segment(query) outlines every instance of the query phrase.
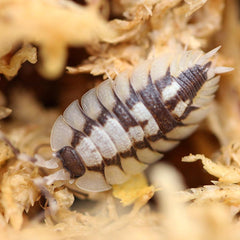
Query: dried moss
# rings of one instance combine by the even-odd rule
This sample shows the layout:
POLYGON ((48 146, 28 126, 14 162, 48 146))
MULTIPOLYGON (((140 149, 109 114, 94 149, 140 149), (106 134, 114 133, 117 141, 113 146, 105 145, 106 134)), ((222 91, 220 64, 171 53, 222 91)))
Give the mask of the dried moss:
MULTIPOLYGON (((131 0, 123 1, 87 1, 86 7, 71 1, 19 0, 2 0, 0 4, 0 71, 9 81, 0 93, 0 126, 10 140, 20 151, 31 155, 37 152, 46 159, 50 159, 49 136, 52 124, 59 112, 59 108, 47 108, 37 101, 35 96, 27 92, 28 84, 21 79, 31 76, 21 70, 21 64, 28 60, 32 65, 26 69, 34 69, 36 61, 38 71, 44 76, 51 79, 61 75, 55 87, 65 83, 63 92, 56 91, 64 105, 73 98, 72 91, 66 89, 79 89, 79 93, 93 84, 83 72, 95 75, 109 74, 113 77, 119 72, 133 67, 144 59, 185 46, 191 49, 210 49, 221 44, 222 50, 215 60, 216 64, 235 67, 235 72, 222 77, 217 98, 212 106, 212 110, 206 121, 202 124, 198 133, 191 138, 191 146, 182 145, 167 160, 180 161, 181 151, 189 153, 193 151, 197 154, 182 158, 186 162, 202 161, 203 167, 211 176, 212 183, 195 188, 187 189, 177 170, 165 165, 155 164, 147 174, 153 187, 146 184, 146 179, 141 176, 142 186, 133 181, 131 185, 114 187, 114 194, 127 204, 134 203, 129 207, 123 207, 111 192, 96 194, 89 194, 88 198, 75 203, 75 211, 70 208, 74 201, 72 192, 59 182, 47 187, 48 192, 58 201, 59 208, 55 215, 49 215, 48 204, 37 187, 33 183, 33 179, 47 175, 46 171, 16 157, 6 143, 0 141, 0 239, 44 239, 104 239, 108 238, 121 239, 127 238, 138 239, 240 239, 239 222, 240 164, 239 113, 240 88, 239 79, 240 40, 237 1, 209 0, 161 1, 155 0, 135 1, 131 0), (83 47, 88 54, 77 66, 66 66, 68 47, 83 47), (24 90, 20 90, 16 83, 10 86, 10 80, 17 80, 22 83, 24 90), (147 202, 154 193, 153 209, 147 202), (61 73, 66 69, 67 73, 78 74, 70 77, 61 73), (210 140, 208 136, 215 136, 215 142, 210 140)), ((27 82, 36 81, 37 73, 27 82)), ((44 81, 33 86, 37 89, 44 81)), ((189 171, 203 171, 192 169, 189 171)))

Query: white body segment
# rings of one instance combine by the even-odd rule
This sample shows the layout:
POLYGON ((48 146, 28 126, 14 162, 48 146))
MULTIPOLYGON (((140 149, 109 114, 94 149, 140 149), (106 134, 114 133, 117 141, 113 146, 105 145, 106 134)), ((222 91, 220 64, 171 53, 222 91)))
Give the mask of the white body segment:
POLYGON ((95 192, 110 190, 111 185, 124 183, 132 175, 142 172, 150 164, 155 162, 163 157, 164 153, 175 147, 181 139, 188 137, 197 127, 199 122, 206 116, 211 102, 218 87, 219 77, 215 75, 233 70, 225 67, 215 67, 209 60, 216 54, 218 47, 206 54, 200 51, 185 51, 177 55, 163 55, 156 59, 143 62, 136 67, 132 73, 126 72, 120 73, 113 81, 108 79, 94 89, 89 90, 82 98, 80 107, 78 101, 74 101, 56 121, 53 127, 51 135, 51 146, 57 157, 62 161, 63 169, 70 174, 70 181, 80 190, 95 192))

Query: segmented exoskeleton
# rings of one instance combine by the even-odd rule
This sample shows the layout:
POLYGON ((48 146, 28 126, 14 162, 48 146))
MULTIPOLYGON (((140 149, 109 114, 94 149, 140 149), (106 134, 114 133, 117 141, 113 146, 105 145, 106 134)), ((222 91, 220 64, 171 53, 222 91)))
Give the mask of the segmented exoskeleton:
POLYGON ((199 122, 206 116, 210 102, 214 98, 214 94, 218 87, 219 78, 216 74, 230 71, 229 68, 213 66, 209 59, 217 52, 218 47, 206 54, 200 51, 185 51, 174 56, 165 54, 156 59, 143 62, 131 72, 121 72, 114 80, 108 79, 95 88, 88 91, 81 99, 81 108, 77 100, 70 104, 63 114, 56 121, 51 132, 51 146, 56 155, 62 162, 63 166, 70 174, 71 179, 79 189, 96 192, 104 191, 110 189, 111 185, 124 183, 132 175, 142 172, 148 165, 162 158, 165 152, 176 146, 180 140, 190 135, 197 127, 199 122))

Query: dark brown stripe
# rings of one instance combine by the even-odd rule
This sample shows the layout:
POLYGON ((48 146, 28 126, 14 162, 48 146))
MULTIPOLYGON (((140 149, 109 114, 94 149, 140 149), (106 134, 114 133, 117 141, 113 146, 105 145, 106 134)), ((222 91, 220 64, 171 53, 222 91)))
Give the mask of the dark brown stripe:
POLYGON ((74 148, 69 146, 66 146, 62 148, 56 153, 56 155, 62 162, 64 168, 70 172, 71 178, 75 178, 80 177, 85 174, 85 167, 83 161, 79 155, 75 150, 74 148))
POLYGON ((148 123, 150 121, 146 120, 143 120, 145 121, 139 121, 140 126, 144 128, 148 123))
POLYGON ((136 103, 137 105, 138 101, 139 103, 140 101, 137 95, 130 82, 129 81, 129 85, 130 97, 126 100, 126 104, 129 109, 132 109, 136 103))
MULTIPOLYGON (((184 91, 184 94, 183 95, 182 87, 181 91, 179 91, 177 95, 183 99, 187 100, 188 99, 190 100, 190 104, 189 102, 188 106, 182 115, 179 119, 179 120, 183 120, 184 119, 193 111, 199 108, 191 106, 192 101, 202 86, 207 80, 207 72, 209 69, 211 65, 211 62, 209 62, 203 66, 197 65, 195 65, 191 68, 187 70, 182 73, 186 81, 188 81, 188 87, 190 84, 189 82, 192 82, 191 86, 192 90, 193 91, 189 91, 190 95, 189 93, 187 97, 185 95, 186 95, 184 91)), ((183 90, 185 91, 188 90, 189 88, 187 87, 183 90)), ((184 85, 184 81, 183 80, 182 86, 184 85)))
POLYGON ((168 67, 168 68, 165 75, 159 79, 154 82, 154 83, 160 94, 161 94, 162 90, 166 87, 172 84, 173 80, 172 76, 170 74, 170 67, 168 67))
POLYGON ((180 118, 182 120, 183 120, 193 111, 199 109, 199 108, 194 106, 190 106, 186 108, 186 109, 180 118))
MULTIPOLYGON (((162 139, 162 135, 153 135, 147 138, 149 139, 147 140, 145 137, 144 140, 145 143, 144 144, 148 147, 144 147, 140 144, 143 142, 140 142, 134 143, 138 145, 138 144, 141 145, 136 148, 140 149, 142 149, 146 148, 151 150, 152 151, 159 153, 163 153, 162 152, 155 150, 152 148, 148 141, 149 140, 149 141, 153 142, 157 140, 162 139)), ((163 138, 166 139, 167 141, 167 138, 163 138)))
POLYGON ((202 86, 207 80, 207 71, 208 71, 211 64, 211 62, 209 62, 203 66, 198 65, 194 65, 194 66, 182 72, 175 80, 181 87, 181 89, 178 93, 179 97, 184 101, 188 99, 191 101, 193 100, 199 90, 202 86))
MULTIPOLYGON (((77 147, 75 146, 80 143, 81 140, 85 137, 86 137, 85 134, 88 136, 92 135, 91 134, 91 132, 94 126, 101 128, 102 126, 97 123, 96 121, 89 117, 82 111, 82 112, 85 117, 84 133, 72 128, 74 132, 72 143, 71 143, 73 147, 77 147)), ((117 165, 122 171, 122 168, 119 154, 110 159, 107 159, 103 157, 98 146, 97 146, 92 142, 101 155, 103 159, 102 164, 99 164, 91 166, 86 166, 88 170, 99 172, 104 172, 104 163, 107 165, 117 165)), ((109 117, 112 118, 111 114, 108 111, 100 102, 102 108, 102 112, 100 116, 98 117, 99 123, 104 125, 109 117)), ((110 136, 110 140, 111 142, 111 138, 110 136)))
MULTIPOLYGON (((189 96, 188 89, 184 88, 179 84, 180 85, 180 89, 177 91, 177 95, 181 100, 185 102, 186 100, 190 100, 191 101, 191 99, 189 99, 189 96)), ((174 78, 175 80, 176 82, 176 78, 174 78)))
POLYGON ((73 132, 74 132, 72 141, 71 143, 72 147, 76 147, 85 136, 86 138, 85 134, 80 131, 76 130, 77 129, 72 128, 73 132))
POLYGON ((103 159, 105 165, 107 166, 114 165, 119 166, 119 167, 122 171, 122 168, 119 154, 116 154, 115 156, 110 159, 104 158, 103 159))
POLYGON ((127 151, 119 153, 121 154, 119 155, 123 158, 133 157, 136 158, 137 162, 138 160, 135 149, 132 147, 127 151))
MULTIPOLYGON (((166 73, 162 78, 158 80, 154 83, 162 99, 162 92, 165 88, 166 87, 170 85, 175 81, 176 81, 174 77, 170 75, 170 67, 169 67, 166 73)), ((173 101, 171 98, 170 100, 164 103, 169 110, 173 110, 179 101, 182 100, 179 96, 179 94, 176 94, 173 101)), ((188 100, 188 95, 186 91, 183 89, 178 90, 181 91, 181 95, 185 96, 184 97, 184 102, 187 98, 188 100)))
POLYGON ((160 139, 168 139, 164 136, 163 136, 161 131, 158 131, 158 133, 154 135, 149 136, 147 139, 150 141, 154 142, 160 139))
MULTIPOLYGON (((148 120, 143 121, 138 123, 131 114, 128 109, 122 102, 121 100, 117 95, 114 90, 113 91, 115 98, 116 103, 113 109, 113 113, 115 114, 123 128, 128 132, 130 127, 140 126, 141 127, 143 132, 144 132, 143 127, 148 124, 148 120)), ((152 150, 151 146, 150 145, 147 141, 145 137, 144 140, 145 141, 138 142, 134 142, 133 144, 134 152, 135 152, 133 156, 138 160, 135 149, 141 149, 148 148, 152 150)), ((135 102, 137 101, 137 94, 136 96, 132 88, 131 94, 135 102)))
POLYGON ((154 118, 158 125, 162 133, 162 137, 164 137, 166 133, 170 131, 177 126, 181 125, 181 123, 176 121, 171 114, 166 108, 164 104, 161 99, 161 97, 158 91, 152 82, 151 77, 149 74, 148 85, 142 90, 138 91, 138 93, 142 99, 142 101, 154 118))
MULTIPOLYGON (((170 74, 170 67, 169 67, 165 75, 160 79, 156 81, 155 82, 154 84, 160 95, 163 102, 162 94, 163 90, 168 86, 169 86, 175 81, 173 77, 170 74)), ((175 96, 168 100, 164 102, 164 105, 170 112, 175 109, 176 105, 182 100, 177 93, 175 96)), ((175 116, 174 117, 175 119, 179 119, 175 116)))
MULTIPOLYGON (((107 121, 108 118, 112 118, 112 115, 111 114, 104 106, 97 97, 98 104, 99 102, 99 107, 101 108, 101 112, 97 118, 96 121, 97 121, 103 126, 104 126, 107 121)), ((87 120, 91 119, 89 116, 86 115, 86 117, 89 119, 87 120)), ((92 119, 93 121, 95 121, 95 120, 92 119)), ((93 123, 92 121, 91 123, 93 123)))
MULTIPOLYGON (((143 101, 142 100, 139 96, 138 96, 133 87, 131 84, 132 83, 129 83, 130 91, 130 98, 126 100, 126 105, 130 108, 128 109, 132 109, 134 106, 136 104, 143 101)), ((138 123, 142 128, 143 130, 144 128, 148 123, 148 120, 143 120, 145 121, 139 121, 138 123)), ((147 142, 147 139, 146 140, 147 142)))
MULTIPOLYGON (((179 102, 183 102, 182 101, 179 97, 180 96, 176 95, 175 96, 165 102, 164 103, 165 107, 171 112, 173 111, 179 102)), ((178 117, 173 115, 174 114, 172 114, 176 120, 177 118, 178 120, 178 117)))
MULTIPOLYGON (((126 131, 129 131, 129 128, 132 127, 138 126, 140 125, 142 127, 148 124, 148 120, 146 120, 140 123, 137 123, 137 122, 130 113, 128 109, 122 102, 118 97, 114 91, 114 93, 116 100, 116 105, 113 110, 113 111, 118 118, 121 124, 126 131)), ((136 158, 137 161, 138 159, 136 153, 136 149, 141 149, 148 148, 152 150, 150 144, 148 143, 146 138, 144 138, 144 140, 140 142, 134 142, 133 145, 134 151, 134 155, 130 155, 136 158)), ((143 128, 142 131, 144 131, 143 128)))
POLYGON ((194 65, 193 67, 188 69, 180 74, 178 78, 176 79, 171 76, 169 72, 167 72, 165 76, 161 79, 157 81, 155 85, 159 92, 162 97, 161 91, 162 92, 164 88, 163 87, 168 85, 163 82, 167 81, 169 83, 173 82, 171 81, 176 81, 181 87, 181 88, 174 97, 164 103, 165 106, 170 112, 173 111, 179 102, 182 101, 190 100, 190 103, 181 117, 179 117, 173 114, 171 115, 178 121, 179 121, 187 117, 190 112, 196 109, 195 107, 191 107, 192 100, 196 95, 199 90, 207 79, 207 72, 210 68, 211 62, 209 62, 203 66, 198 65, 194 65), (191 89, 191 91, 188 90, 191 89))
POLYGON ((112 117, 111 115, 105 107, 103 107, 101 112, 97 119, 98 123, 99 122, 103 127, 107 121, 108 118, 112 118, 112 117))
MULTIPOLYGON (((100 103, 102 108, 102 112, 98 118, 100 125, 94 120, 89 117, 84 113, 83 113, 85 116, 85 120, 84 133, 88 135, 89 137, 91 134, 91 132, 94 126, 96 126, 102 129, 102 124, 104 125, 107 121, 108 118, 112 118, 112 117, 109 111, 99 102, 100 103)), ((98 164, 98 165, 91 166, 87 166, 88 170, 101 172, 104 171, 104 163, 107 165, 118 165, 121 170, 122 168, 119 154, 115 155, 113 158, 109 159, 104 158, 102 155, 100 150, 98 146, 93 143, 101 155, 103 159, 102 165, 98 164)), ((106 133, 109 137, 110 141, 112 141, 110 136, 106 133)), ((113 142, 114 146, 116 145, 113 142)))
POLYGON ((104 176, 104 162, 100 163, 102 164, 98 164, 91 166, 86 166, 86 167, 89 171, 93 171, 102 173, 104 176))
POLYGON ((191 85, 192 89, 193 87, 194 97, 198 91, 201 87, 205 81, 202 76, 202 74, 198 71, 198 67, 196 66, 195 66, 191 69, 186 70, 188 71, 183 72, 183 73, 188 80, 188 81, 192 83, 191 85), (196 80, 198 81, 195 81, 196 80))
POLYGON ((86 116, 85 119, 86 120, 85 123, 84 128, 83 130, 86 135, 89 136, 91 135, 91 132, 94 126, 96 126, 101 127, 95 122, 97 121, 95 121, 90 118, 86 116))
POLYGON ((198 86, 196 83, 196 90, 199 91, 199 90, 202 86, 208 79, 207 78, 207 73, 211 65, 211 62, 209 62, 203 66, 197 65, 195 65, 195 66, 191 72, 191 73, 193 77, 194 78, 199 80, 198 82, 198 86))
MULTIPOLYGON (((189 79, 190 75, 189 72, 185 73, 187 72, 182 72, 176 79, 176 81, 181 87, 183 89, 187 92, 187 99, 192 100, 196 94, 196 91, 194 85, 195 83, 189 79)), ((187 71, 189 71, 188 69, 187 71)))
POLYGON ((139 149, 150 148, 152 151, 151 147, 145 137, 143 140, 143 141, 134 142, 134 147, 137 149, 139 149))
MULTIPOLYGON (((97 119, 98 122, 103 126, 104 126, 109 118, 114 118, 107 108, 101 103, 99 99, 98 98, 99 105, 100 103, 101 111, 101 112, 97 119)), ((105 165, 107 166, 112 165, 117 165, 122 171, 123 169, 121 163, 119 154, 116 154, 115 156, 110 159, 107 159, 102 156, 104 164, 105 165)), ((109 137, 111 140, 111 135, 110 137, 108 133, 106 133, 109 137)), ((113 143, 115 146, 115 147, 117 146, 113 143)))
MULTIPOLYGON (((130 82, 129 81, 129 85, 130 97, 125 101, 127 102, 125 102, 128 108, 131 109, 138 103, 142 101, 141 100, 138 96, 130 82)), ((148 124, 148 120, 140 121, 138 121, 135 119, 142 128, 144 132, 144 129, 147 124, 148 124)))
MULTIPOLYGON (((102 106, 103 106, 103 110, 101 114, 102 115, 98 117, 98 121, 102 124, 102 123, 105 124, 107 120, 106 119, 102 120, 102 118, 108 118, 108 117, 116 119, 120 124, 126 132, 128 132, 130 127, 133 127, 138 126, 138 123, 130 113, 128 109, 117 95, 113 89, 112 90, 114 95, 115 101, 115 105, 112 109, 108 109, 99 101, 102 106)), ((125 152, 121 153, 118 154, 121 155, 116 157, 118 158, 112 159, 106 159, 104 160, 106 164, 114 165, 118 165, 122 171, 121 161, 120 163, 120 158, 121 156, 122 158, 133 157, 138 161, 140 161, 139 160, 136 154, 135 143, 131 148, 131 149, 125 152)), ((141 143, 141 145, 145 145, 140 147, 144 148, 148 147, 150 146, 146 141, 141 143)), ((133 99, 129 102, 137 101, 137 98, 133 97, 133 99)), ((148 121, 145 121, 141 124, 147 124, 148 121)), ((132 90, 132 94, 134 95, 134 93, 132 90)))
POLYGON ((130 127, 134 127, 139 125, 138 124, 131 114, 129 112, 127 108, 118 97, 114 91, 113 90, 115 101, 115 105, 112 111, 114 111, 113 112, 119 121, 119 122, 125 130, 126 131, 128 132, 130 127))

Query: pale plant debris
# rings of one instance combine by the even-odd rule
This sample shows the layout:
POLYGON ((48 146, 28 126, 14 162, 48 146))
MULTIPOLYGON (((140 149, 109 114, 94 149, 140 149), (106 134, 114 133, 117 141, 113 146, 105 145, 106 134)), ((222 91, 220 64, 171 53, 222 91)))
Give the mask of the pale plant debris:
POLYGON ((5 108, 7 107, 0 106, 0 120, 4 118, 5 118, 11 114, 12 110, 9 108, 5 108))
MULTIPOLYGON (((7 144, 2 141, 0 141, 0 147, 1 151, 0 152, 0 166, 4 164, 6 160, 11 159, 9 158, 13 157, 13 154, 9 146, 7 146, 7 144)), ((1 91, 0 93, 0 120, 1 120, 9 116, 12 112, 12 110, 11 109, 4 106, 1 106, 6 104, 6 101, 4 96, 1 91)))
POLYGON ((0 3, 0 28, 3 36, 0 41, 1 48, 0 53, 1 62, 0 71, 8 77, 12 77, 19 69, 21 63, 27 60, 32 63, 36 63, 36 49, 30 46, 20 49, 10 60, 8 64, 4 61, 6 54, 10 53, 13 48, 18 44, 24 43, 37 45, 40 48, 39 55, 43 60, 40 70, 46 77, 53 78, 57 76, 63 71, 67 55, 67 46, 79 46, 83 44, 87 44, 111 39, 114 33, 98 12, 96 7, 92 6, 84 7, 67 0, 52 0, 48 1, 44 0, 33 1, 29 0, 2 0, 0 3))
POLYGON ((11 150, 9 146, 7 145, 2 140, 0 143, 0 150, 1 148, 0 157, 0 166, 2 166, 6 161, 14 156, 14 155, 11 150))
POLYGON ((12 114, 13 119, 14 118, 19 122, 23 124, 29 123, 31 125, 40 125, 45 127, 48 131, 51 130, 51 127, 59 113, 59 110, 51 108, 47 109, 46 109, 35 99, 33 94, 25 89, 19 88, 15 88, 11 93, 11 107, 15 109, 14 110, 12 114))
POLYGON ((85 63, 75 67, 66 67, 70 73, 89 72, 94 75, 104 74, 107 70, 112 77, 116 76, 116 72, 120 72, 124 69, 128 69, 152 55, 156 56, 165 49, 178 48, 179 43, 190 48, 195 49, 204 47, 206 43, 205 39, 209 37, 215 32, 220 29, 222 18, 222 12, 224 8, 224 1, 181 1, 177 0, 171 1, 160 1, 155 0, 151 1, 136 1, 136 5, 131 1, 121 1, 120 4, 123 9, 124 20, 114 19, 109 22, 110 26, 116 31, 117 37, 112 39, 113 43, 108 45, 100 44, 92 46, 90 45, 87 49, 91 56, 85 63))
POLYGON ((223 202, 227 205, 231 207, 235 207, 235 211, 238 212, 240 209, 240 197, 239 199, 240 191, 240 142, 239 141, 232 141, 229 145, 222 147, 221 151, 215 154, 214 161, 200 154, 187 156, 182 159, 185 162, 191 162, 195 161, 200 160, 202 161, 203 167, 206 171, 218 179, 217 181, 212 181, 213 185, 206 185, 202 187, 198 188, 192 188, 187 192, 182 194, 184 201, 194 201, 193 204, 200 204, 214 202, 223 202))
MULTIPOLYGON (((234 67, 235 71, 222 77, 218 97, 212 106, 210 115, 200 129, 201 133, 194 136, 194 151, 200 154, 184 157, 185 161, 202 161, 203 167, 212 177, 213 182, 199 187, 187 189, 177 171, 167 165, 152 166, 153 172, 149 172, 150 181, 147 185, 145 176, 139 176, 139 182, 132 181, 124 186, 118 186, 112 191, 100 194, 93 193, 82 195, 85 200, 79 200, 79 206, 74 210, 70 209, 74 201, 73 193, 60 182, 47 187, 48 193, 57 200, 59 208, 54 216, 49 215, 48 201, 42 201, 40 190, 33 184, 33 180, 48 174, 45 170, 16 158, 11 149, 6 143, 0 140, 0 238, 4 240, 32 240, 33 236, 36 240, 87 239, 135 239, 170 239, 174 240, 187 239, 240 239, 239 203, 240 183, 240 146, 239 103, 240 89, 239 79, 240 39, 237 1, 211 0, 171 0, 142 0, 138 1, 128 0, 109 1, 105 0, 88 0, 85 7, 68 0, 1 0, 0 5, 0 27, 1 31, 0 58, 0 72, 10 80, 16 75, 24 62, 28 61, 33 64, 37 62, 40 73, 49 78, 54 78, 64 71, 69 47, 84 47, 90 56, 76 66, 67 67, 68 72, 78 74, 83 72, 95 75, 110 75, 113 79, 118 72, 130 69, 146 58, 153 58, 161 53, 184 47, 188 49, 209 49, 221 45, 221 51, 214 60, 215 64, 234 67), (211 156, 205 157, 201 151, 212 153, 214 142, 206 141, 206 133, 215 135, 220 146, 218 152, 211 156), (147 203, 154 193, 154 209, 147 203), (128 207, 123 207, 113 195, 117 196, 128 207)), ((11 105, 5 99, 5 92, 0 93, 0 109, 1 129, 20 152, 33 156, 36 151, 46 160, 51 159, 51 151, 48 145, 52 124, 59 113, 59 109, 46 109, 36 101, 33 95, 17 88, 10 93, 11 105)), ((179 151, 174 154, 179 161, 179 151)))
POLYGON ((187 156, 182 159, 185 162, 193 162, 199 160, 201 160, 203 164, 203 168, 209 173, 214 176, 218 178, 220 182, 231 183, 239 183, 240 181, 240 168, 237 167, 233 165, 229 165, 227 166, 222 164, 218 162, 215 162, 210 159, 205 157, 204 155, 198 154, 197 155, 193 155, 187 156))
POLYGON ((23 63, 27 61, 28 61, 33 64, 35 64, 37 61, 37 53, 36 48, 32 46, 29 44, 24 44, 16 53, 12 54, 11 51, 12 50, 6 49, 10 51, 6 53, 8 54, 2 55, 1 54, 2 57, 0 59, 0 73, 4 74, 8 79, 10 79, 16 75, 22 64, 23 63))
POLYGON ((146 177, 142 174, 131 176, 133 177, 125 183, 120 185, 113 185, 113 196, 120 199, 123 206, 127 206, 133 204, 131 203, 140 204, 140 206, 142 201, 144 203, 141 205, 145 205, 147 201, 151 198, 156 190, 153 186, 148 186, 146 177))
MULTIPOLYGON (((41 196, 40 189, 35 185, 33 180, 37 178, 42 177, 44 173, 40 171, 40 169, 29 162, 17 159, 12 150, 2 139, 0 142, 0 155, 1 173, 0 182, 1 186, 0 203, 1 215, 6 224, 8 222, 16 229, 20 229, 26 221, 26 217, 24 216, 24 212, 28 213, 29 209, 36 205, 41 196)), ((46 110, 34 99, 32 95, 23 90, 12 93, 12 105, 13 109, 17 109, 13 114, 14 121, 8 124, 4 122, 1 123, 1 129, 6 131, 6 136, 9 140, 19 151, 32 156, 37 153, 47 160, 51 158, 51 152, 49 144, 49 140, 50 128, 58 113, 56 110, 46 110)), ((66 189, 58 189, 59 185, 49 186, 47 191, 59 202, 59 208, 69 208, 73 202, 73 194, 66 189)))
POLYGON ((35 201, 37 201, 40 196, 39 191, 31 180, 37 176, 37 172, 30 168, 25 168, 27 167, 21 166, 18 162, 9 167, 7 172, 3 175, 1 183, 1 198, 0 202, 3 209, 4 217, 8 223, 8 220, 14 228, 18 229, 22 226, 23 222, 23 211, 28 211, 30 207, 34 205, 35 201))
POLYGON ((6 102, 6 100, 4 95, 0 90, 0 120, 5 118, 9 116, 12 112, 12 110, 10 108, 6 107, 5 108, 6 102))
MULTIPOLYGON (((39 203, 36 203, 40 200, 41 190, 33 181, 38 178, 42 178, 44 174, 37 166, 23 159, 17 159, 7 144, 1 141, 0 143, 4 145, 5 149, 2 146, 3 153, 7 151, 7 153, 1 161, 2 166, 1 171, 2 175, 0 179, 1 185, 0 205, 1 213, 6 222, 11 224, 15 229, 19 229, 22 227, 26 220, 23 213, 27 214, 30 208, 39 203)), ((20 151, 27 153, 29 157, 33 154, 37 147, 42 145, 42 136, 44 132, 39 133, 38 129, 32 129, 29 133, 29 129, 19 128, 19 129, 9 133, 8 135, 9 139, 13 141, 20 151), (22 143, 21 139, 25 137, 26 142, 22 143), (20 139, 17 139, 20 135, 20 139)), ((69 192, 67 188, 58 188, 63 185, 57 183, 47 187, 46 191, 57 201, 59 209, 66 209, 70 207, 74 200, 73 194, 69 192)), ((46 148, 41 151, 41 155, 49 157, 52 154, 49 154, 50 149, 46 148)), ((42 194, 47 198, 49 196, 44 193, 42 194)))
MULTIPOLYGON (((232 61, 232 66, 234 66, 234 71, 222 78, 220 86, 218 93, 219 98, 214 109, 214 114, 209 115, 211 116, 209 127, 215 134, 222 145, 228 145, 232 141, 238 141, 240 134, 240 127, 239 123, 240 117, 239 113, 240 91, 239 77, 240 71, 240 66, 239 62, 240 56, 240 38, 239 34, 240 30, 239 17, 239 7, 237 6, 237 2, 232 1, 226 3, 225 12, 225 16, 222 28, 223 28, 221 35, 221 41, 222 51, 225 57, 225 60, 232 61)), ((218 35, 215 37, 218 38, 218 35)))

